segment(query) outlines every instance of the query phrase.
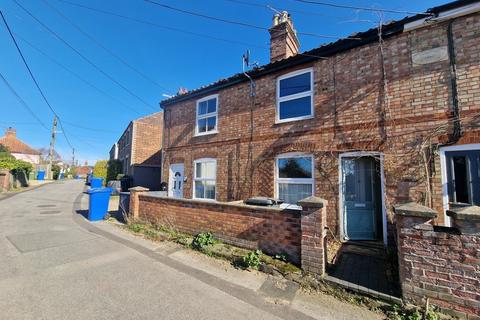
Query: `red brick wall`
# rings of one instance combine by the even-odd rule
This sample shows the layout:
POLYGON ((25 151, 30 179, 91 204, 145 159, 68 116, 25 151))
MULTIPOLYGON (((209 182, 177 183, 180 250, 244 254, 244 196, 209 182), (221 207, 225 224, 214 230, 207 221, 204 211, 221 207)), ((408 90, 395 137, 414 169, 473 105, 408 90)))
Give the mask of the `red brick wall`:
POLYGON ((161 165, 161 154, 163 134, 163 112, 158 112, 148 116, 134 121, 133 151, 131 164, 156 165, 161 165))
POLYGON ((10 173, 8 170, 4 170, 0 169, 0 192, 6 191, 9 189, 10 179, 10 173))
POLYGON ((138 218, 145 221, 170 226, 180 231, 194 235, 198 233, 210 231, 217 237, 228 243, 252 249, 258 248, 269 254, 277 254, 284 253, 288 255, 291 260, 298 263, 300 259, 301 243, 301 216, 299 211, 247 206, 240 204, 231 204, 157 197, 139 194, 138 218))
POLYGON ((442 308, 444 312, 463 317, 480 314, 480 223, 473 221, 465 222, 469 225, 459 229, 457 234, 453 228, 442 230, 435 230, 427 218, 419 217, 397 216, 397 226, 400 280, 402 285, 403 296, 409 301, 421 306, 425 304, 425 298, 429 298, 430 303, 442 308), (471 231, 476 228, 476 232, 471 231))
MULTIPOLYGON (((424 65, 412 65, 412 54, 447 45, 447 23, 441 23, 385 39, 384 47, 384 61, 387 86, 383 81, 382 60, 378 43, 369 44, 310 64, 256 78, 256 96, 253 102, 249 96, 249 83, 245 82, 219 90, 218 134, 194 137, 196 98, 165 107, 164 147, 166 154, 163 170, 164 181, 168 181, 168 166, 172 163, 184 163, 186 178, 184 196, 188 198, 192 195, 193 160, 204 157, 217 158, 217 201, 244 199, 251 195, 274 196, 274 158, 279 154, 292 151, 313 153, 316 159, 315 178, 315 195, 328 200, 327 221, 329 227, 338 232, 339 211, 338 206, 338 161, 340 153, 354 151, 377 151, 384 154, 386 203, 388 212, 389 230, 392 230, 393 214, 390 207, 395 203, 408 200, 424 201, 427 196, 426 188, 427 182, 420 151, 423 144, 432 145, 443 142, 452 130, 452 104, 450 64, 448 59, 424 65), (276 96, 276 77, 307 66, 314 68, 314 119, 275 124, 276 96)), ((480 142, 478 119, 473 116, 480 114, 480 14, 457 18, 453 23, 454 43, 457 60, 457 79, 460 114, 466 136, 457 143, 480 142)), ((430 172, 433 205, 439 212, 438 223, 443 223, 442 194, 438 156, 434 151, 432 156, 436 164, 430 172)))

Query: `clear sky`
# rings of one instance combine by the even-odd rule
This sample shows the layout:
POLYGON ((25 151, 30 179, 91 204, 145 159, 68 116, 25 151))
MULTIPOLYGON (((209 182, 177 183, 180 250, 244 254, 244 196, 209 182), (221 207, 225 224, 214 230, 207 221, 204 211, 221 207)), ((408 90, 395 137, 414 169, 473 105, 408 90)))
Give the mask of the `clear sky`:
MULTIPOLYGON (((242 53, 250 48, 252 59, 264 65, 269 59, 269 33, 264 30, 222 23, 180 13, 139 0, 17 0, 36 17, 95 65, 97 69, 47 31, 12 0, 0 0, 0 6, 32 70, 50 102, 63 121, 66 134, 76 150, 76 158, 83 163, 86 159, 91 164, 98 159, 107 158, 109 150, 131 120, 158 110, 163 95, 174 94, 180 86, 192 89, 242 71, 242 53), (147 22, 141 23, 77 6, 73 3, 147 22), (66 21, 55 9, 93 38, 94 42, 66 21), (122 63, 97 44, 104 47, 126 63, 122 63), (62 68, 51 59, 77 74, 75 75, 62 68)), ((293 0, 154 0, 160 3, 225 19, 233 20, 268 28, 274 13, 266 4, 278 10, 290 10, 297 32, 344 37, 354 32, 366 30, 378 24, 379 13, 366 11, 334 8, 297 2, 293 0)), ((23 64, 5 27, 2 23, 0 29, 0 71, 46 126, 51 127, 53 115, 38 93, 23 64)), ((9 126, 16 127, 19 138, 35 147, 48 147, 51 133, 41 126, 0 80, 0 127, 2 131, 9 126)), ((377 1, 373 0, 328 0, 333 3, 374 8, 384 8, 416 12, 449 2, 442 0, 405 1, 401 0, 377 1)), ((302 51, 314 48, 333 39, 299 35, 302 51)), ((59 132, 56 149, 66 159, 71 159, 71 151, 63 134, 59 132)), ((383 13, 384 21, 399 19, 408 14, 383 13)))

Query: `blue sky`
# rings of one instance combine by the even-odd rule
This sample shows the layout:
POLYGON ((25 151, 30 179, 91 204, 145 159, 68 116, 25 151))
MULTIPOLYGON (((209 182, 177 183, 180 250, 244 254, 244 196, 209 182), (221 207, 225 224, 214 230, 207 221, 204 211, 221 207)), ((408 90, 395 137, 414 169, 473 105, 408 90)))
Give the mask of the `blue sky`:
MULTIPOLYGON (((83 162, 87 160, 91 165, 98 159, 107 158, 110 147, 119 137, 129 121, 157 110, 164 94, 174 94, 180 86, 192 89, 241 71, 243 53, 250 48, 252 59, 264 65, 269 59, 269 35, 267 31, 226 24, 180 13, 156 6, 140 0, 67 0, 71 2, 153 23, 158 26, 148 25, 93 11, 58 0, 18 0, 23 6, 114 80, 109 79, 49 33, 11 0, 1 0, 0 5, 32 70, 50 102, 63 121, 66 134, 76 150, 76 158, 83 162), (139 74, 117 60, 77 30, 47 5, 55 8, 109 50, 140 72, 139 74), (38 52, 35 47, 103 92, 98 91, 38 52), (173 31, 159 26, 180 29, 187 32, 173 31), (215 40, 211 37, 226 39, 235 43, 215 40), (192 35, 188 31, 206 36, 192 35), (115 81, 128 90, 122 89, 115 81)), ((274 11, 258 4, 269 5, 276 9, 290 11, 297 31, 341 37, 370 28, 380 21, 378 14, 366 11, 348 10, 301 3, 291 0, 196 0, 157 0, 161 3, 222 18, 239 21, 269 28, 274 11)), ((36 90, 5 28, 2 24, 0 30, 0 71, 43 122, 50 128, 53 115, 36 90)), ((0 131, 10 126, 17 128, 18 137, 36 148, 49 146, 50 133, 39 124, 0 81, 0 131)), ((331 3, 422 12, 427 9, 447 2, 438 0, 408 1, 399 0, 383 1, 345 0, 341 1, 330 0, 331 3)), ((309 50, 333 39, 300 35, 301 51, 309 50)), ((71 151, 63 134, 59 132, 56 149, 66 159, 71 159, 71 151)), ((384 13, 384 21, 402 18, 405 14, 384 13)))

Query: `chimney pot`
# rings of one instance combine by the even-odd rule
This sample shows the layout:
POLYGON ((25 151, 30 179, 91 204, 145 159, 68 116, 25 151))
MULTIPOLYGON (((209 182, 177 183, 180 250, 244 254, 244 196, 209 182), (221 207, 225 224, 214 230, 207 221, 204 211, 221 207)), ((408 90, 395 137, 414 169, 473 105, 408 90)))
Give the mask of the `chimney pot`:
POLYGON ((290 14, 286 11, 281 12, 274 15, 273 20, 273 26, 269 29, 270 35, 270 62, 278 61, 295 55, 299 53, 300 44, 296 34, 290 14))
POLYGON ((7 137, 11 137, 15 138, 16 136, 16 129, 12 128, 13 127, 8 127, 6 130, 6 135, 7 137))

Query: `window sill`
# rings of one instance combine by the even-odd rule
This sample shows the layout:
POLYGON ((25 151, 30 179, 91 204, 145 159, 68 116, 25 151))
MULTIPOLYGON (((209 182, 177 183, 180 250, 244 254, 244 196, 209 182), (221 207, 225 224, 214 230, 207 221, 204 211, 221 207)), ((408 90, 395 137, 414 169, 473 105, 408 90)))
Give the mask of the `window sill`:
POLYGON ((195 132, 194 137, 197 137, 204 136, 217 134, 218 132, 216 129, 215 131, 211 131, 203 133, 196 133, 195 132))
POLYGON ((293 118, 292 118, 280 120, 276 119, 275 124, 280 124, 292 122, 306 120, 312 119, 315 117, 312 115, 308 116, 301 117, 293 118))
POLYGON ((217 202, 216 199, 200 198, 192 197, 192 200, 194 200, 206 202, 217 202))

